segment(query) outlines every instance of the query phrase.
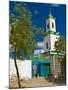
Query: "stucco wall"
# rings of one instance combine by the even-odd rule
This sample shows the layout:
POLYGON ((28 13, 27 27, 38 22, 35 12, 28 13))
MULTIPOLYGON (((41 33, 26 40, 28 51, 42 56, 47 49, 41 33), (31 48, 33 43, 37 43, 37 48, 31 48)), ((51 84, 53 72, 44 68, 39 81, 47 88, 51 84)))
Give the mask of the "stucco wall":
POLYGON ((50 30, 56 32, 56 27, 55 18, 51 19, 53 18, 50 18, 46 20, 46 30, 49 31, 50 30), (47 25, 49 22, 50 28, 48 30, 47 25), (52 28, 52 22, 54 24, 54 28, 52 28))
POLYGON ((44 39, 44 49, 45 51, 49 51, 51 46, 50 41, 50 35, 47 35, 44 39), (46 43, 48 43, 48 50, 46 47, 46 43))
POLYGON ((55 45, 55 41, 57 41, 59 37, 59 36, 52 34, 47 35, 44 39, 44 50, 47 51, 54 51, 55 50, 55 46, 53 45, 55 45), (48 50, 46 47, 46 43, 48 43, 48 50))
POLYGON ((53 45, 55 45, 55 41, 57 41, 59 37, 59 36, 51 34, 50 35, 50 39, 51 47, 51 51, 55 50, 55 46, 53 45))
MULTIPOLYGON (((31 69, 32 65, 31 67, 32 63, 31 65, 31 60, 25 60, 23 61, 17 60, 17 63, 20 75, 20 78, 31 79, 32 77, 32 67, 31 69)), ((11 76, 15 75, 16 77, 16 71, 15 67, 14 60, 11 59, 10 61, 10 65, 9 66, 10 68, 9 71, 10 69, 9 73, 11 79, 11 76)))

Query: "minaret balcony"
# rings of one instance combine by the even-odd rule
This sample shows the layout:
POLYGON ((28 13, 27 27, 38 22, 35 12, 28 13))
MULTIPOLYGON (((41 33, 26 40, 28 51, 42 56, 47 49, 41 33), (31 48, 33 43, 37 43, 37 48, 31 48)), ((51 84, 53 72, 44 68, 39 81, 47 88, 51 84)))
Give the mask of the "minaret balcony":
POLYGON ((50 30, 44 34, 46 35, 46 36, 50 34, 53 34, 59 36, 59 32, 50 31, 50 30))

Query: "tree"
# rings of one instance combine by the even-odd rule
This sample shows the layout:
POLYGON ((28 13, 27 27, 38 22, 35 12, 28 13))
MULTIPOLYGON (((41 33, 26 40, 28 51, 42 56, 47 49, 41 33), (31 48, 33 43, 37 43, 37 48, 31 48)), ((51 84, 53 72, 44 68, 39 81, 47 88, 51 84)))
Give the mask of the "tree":
POLYGON ((60 37, 55 43, 55 49, 58 55, 60 54, 58 53, 61 53, 61 57, 60 60, 61 58, 62 71, 62 76, 63 74, 65 81, 66 79, 66 43, 64 37, 60 37), (62 51, 64 55, 62 57, 62 51))
POLYGON ((27 7, 23 7, 23 2, 22 4, 17 2, 18 3, 14 2, 14 10, 13 11, 15 12, 11 12, 10 10, 10 28, 11 26, 10 33, 10 44, 12 47, 14 51, 14 61, 17 75, 19 88, 21 88, 20 80, 19 69, 18 71, 17 61, 16 61, 18 53, 22 50, 24 54, 22 57, 22 59, 26 56, 30 56, 33 52, 33 48, 36 43, 35 40, 32 39, 33 34, 32 30, 33 24, 32 26, 32 21, 31 17, 32 17, 31 13, 27 7))
POLYGON ((55 43, 55 49, 57 53, 61 53, 61 52, 66 50, 66 43, 64 37, 59 37, 57 41, 55 43))
POLYGON ((62 68, 62 74, 64 78, 65 82, 66 80, 66 54, 65 54, 61 62, 62 68))

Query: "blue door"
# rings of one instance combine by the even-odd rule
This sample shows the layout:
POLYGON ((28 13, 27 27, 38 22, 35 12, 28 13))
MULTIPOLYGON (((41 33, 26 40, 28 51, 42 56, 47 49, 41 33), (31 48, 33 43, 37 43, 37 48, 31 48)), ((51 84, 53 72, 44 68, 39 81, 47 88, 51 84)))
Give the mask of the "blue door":
POLYGON ((43 71, 42 69, 42 75, 45 77, 49 77, 50 73, 50 64, 43 64, 43 69, 42 67, 43 71))
POLYGON ((36 59, 34 60, 32 60, 32 77, 36 76, 36 78, 39 74, 40 77, 49 77, 50 73, 50 62, 51 64, 50 60, 46 60, 36 59))

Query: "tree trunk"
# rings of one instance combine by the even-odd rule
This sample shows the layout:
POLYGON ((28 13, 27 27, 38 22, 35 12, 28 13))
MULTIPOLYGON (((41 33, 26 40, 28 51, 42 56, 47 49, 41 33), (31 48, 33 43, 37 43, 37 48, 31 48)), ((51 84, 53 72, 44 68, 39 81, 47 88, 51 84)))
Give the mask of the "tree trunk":
POLYGON ((16 70, 16 71, 18 82, 19 89, 20 87, 21 89, 20 78, 19 72, 16 60, 16 49, 15 47, 14 54, 14 62, 16 70))

